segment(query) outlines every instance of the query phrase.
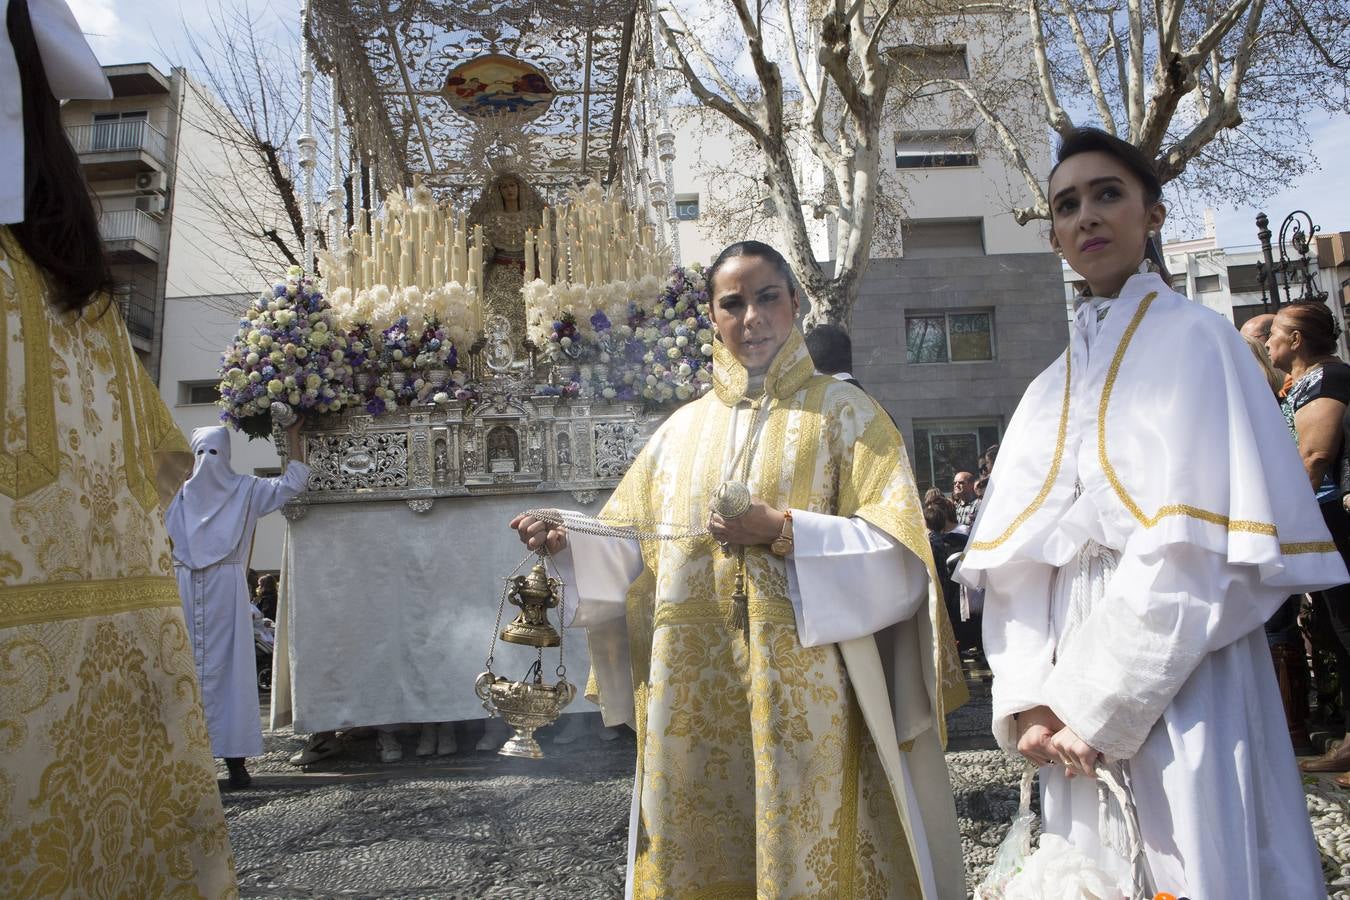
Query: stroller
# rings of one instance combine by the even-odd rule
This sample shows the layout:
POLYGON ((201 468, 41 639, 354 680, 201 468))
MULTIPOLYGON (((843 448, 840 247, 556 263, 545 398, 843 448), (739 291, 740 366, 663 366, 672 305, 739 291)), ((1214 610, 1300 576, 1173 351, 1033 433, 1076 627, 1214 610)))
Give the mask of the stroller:
POLYGON ((275 638, 274 623, 264 617, 256 605, 251 604, 252 612, 257 684, 259 690, 270 692, 272 685, 272 672, 275 638))

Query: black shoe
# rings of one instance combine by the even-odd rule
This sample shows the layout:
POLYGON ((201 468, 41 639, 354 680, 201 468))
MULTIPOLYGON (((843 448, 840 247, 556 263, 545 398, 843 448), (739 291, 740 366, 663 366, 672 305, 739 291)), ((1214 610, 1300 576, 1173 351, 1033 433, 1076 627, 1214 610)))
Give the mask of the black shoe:
POLYGON ((227 758, 226 763, 229 774, 228 784, 231 789, 242 789, 250 786, 252 781, 251 775, 246 771, 244 758, 227 758))

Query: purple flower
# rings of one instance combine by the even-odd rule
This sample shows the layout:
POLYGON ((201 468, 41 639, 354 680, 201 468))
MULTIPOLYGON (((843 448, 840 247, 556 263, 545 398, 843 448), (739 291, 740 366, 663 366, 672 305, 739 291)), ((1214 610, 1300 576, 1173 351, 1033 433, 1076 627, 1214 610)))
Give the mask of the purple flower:
POLYGON ((592 327, 597 333, 609 330, 613 325, 603 311, 598 311, 590 317, 590 322, 592 327))
POLYGON ((367 402, 365 406, 366 411, 373 416, 378 416, 383 414, 387 408, 383 399, 376 397, 367 402))
POLYGON ((287 289, 285 285, 274 285, 273 292, 273 296, 276 298, 286 297, 287 289))

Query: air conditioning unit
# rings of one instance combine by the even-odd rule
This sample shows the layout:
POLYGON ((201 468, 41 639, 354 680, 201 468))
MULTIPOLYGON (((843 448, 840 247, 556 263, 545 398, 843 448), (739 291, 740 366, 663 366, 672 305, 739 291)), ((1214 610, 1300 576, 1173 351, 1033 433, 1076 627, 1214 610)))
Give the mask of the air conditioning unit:
POLYGON ((143 172, 136 176, 135 183, 136 189, 142 191, 164 193, 167 189, 167 172, 143 172))

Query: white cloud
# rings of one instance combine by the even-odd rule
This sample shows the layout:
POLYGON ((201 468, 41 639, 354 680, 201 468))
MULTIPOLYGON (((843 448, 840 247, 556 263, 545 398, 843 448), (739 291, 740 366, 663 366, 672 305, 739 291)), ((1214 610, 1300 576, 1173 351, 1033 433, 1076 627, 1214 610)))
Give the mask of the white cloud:
POLYGON ((107 62, 106 57, 120 52, 123 19, 119 16, 116 7, 116 0, 67 0, 71 10, 94 51, 101 61, 107 62))

